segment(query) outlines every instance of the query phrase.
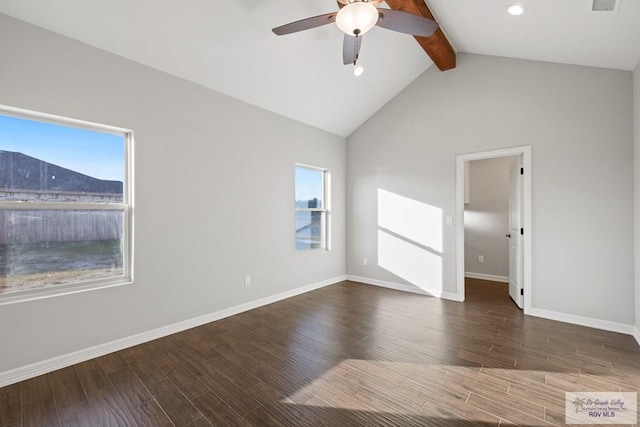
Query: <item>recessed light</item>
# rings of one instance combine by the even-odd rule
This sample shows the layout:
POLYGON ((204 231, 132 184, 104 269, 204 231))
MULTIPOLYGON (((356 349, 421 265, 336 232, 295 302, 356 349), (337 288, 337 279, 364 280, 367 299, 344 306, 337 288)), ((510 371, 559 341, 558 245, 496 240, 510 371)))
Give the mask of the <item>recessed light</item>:
POLYGON ((523 6, 516 4, 512 5, 510 5, 507 9, 507 11, 510 15, 517 16, 524 14, 525 10, 523 6))

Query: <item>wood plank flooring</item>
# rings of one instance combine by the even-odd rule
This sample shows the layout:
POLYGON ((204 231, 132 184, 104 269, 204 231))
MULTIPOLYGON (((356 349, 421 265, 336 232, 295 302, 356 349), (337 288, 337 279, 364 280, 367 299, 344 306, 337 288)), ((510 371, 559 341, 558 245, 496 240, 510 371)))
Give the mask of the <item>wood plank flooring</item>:
POLYGON ((466 303, 458 303, 349 282, 344 282, 60 370, 0 389, 0 426, 309 426, 476 426, 520 425, 529 426, 563 425, 565 391, 637 391, 640 387, 640 348, 632 337, 523 315, 508 298, 506 284, 467 279, 466 303))

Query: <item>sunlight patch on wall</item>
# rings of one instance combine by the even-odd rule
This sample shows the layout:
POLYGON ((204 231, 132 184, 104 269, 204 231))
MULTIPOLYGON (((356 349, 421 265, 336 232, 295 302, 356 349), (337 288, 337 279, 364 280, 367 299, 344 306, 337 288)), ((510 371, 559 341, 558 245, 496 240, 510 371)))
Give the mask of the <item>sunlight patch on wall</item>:
POLYGON ((415 286, 428 292, 443 291, 443 262, 442 258, 443 242, 443 212, 440 208, 399 195, 382 189, 378 189, 378 265, 415 286))
POLYGON ((378 264, 382 267, 412 284, 424 290, 442 290, 443 286, 442 273, 442 259, 441 255, 436 254, 390 234, 382 230, 378 230, 378 264))
POLYGON ((392 193, 382 189, 378 189, 378 226, 419 244, 430 248, 437 252, 441 253, 443 249, 443 212, 440 208, 392 193))

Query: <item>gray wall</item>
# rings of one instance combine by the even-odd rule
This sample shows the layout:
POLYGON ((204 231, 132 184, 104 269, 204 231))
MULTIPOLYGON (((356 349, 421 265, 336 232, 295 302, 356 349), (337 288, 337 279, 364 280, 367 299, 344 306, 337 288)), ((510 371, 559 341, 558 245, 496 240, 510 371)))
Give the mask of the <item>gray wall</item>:
POLYGON ((518 157, 511 156, 498 158, 469 161, 469 178, 470 202, 465 207, 465 272, 496 276, 504 278, 509 276, 508 245, 509 241, 505 236, 509 230, 509 170, 511 162, 518 157), (484 263, 478 263, 478 255, 484 256, 484 263))
POLYGON ((634 143, 633 147, 634 173, 634 211, 635 233, 635 313, 636 339, 640 342, 640 65, 639 63, 633 74, 633 96, 634 104, 633 108, 634 114, 634 143))
POLYGON ((345 274, 345 139, 293 121, 141 65, 7 17, 0 14, 0 102, 8 105, 132 129, 135 133, 135 284, 0 307, 1 342, 0 372, 185 320, 345 274), (296 256, 294 242, 294 162, 329 168, 332 173, 332 251, 310 255, 296 256), (252 287, 243 287, 244 275, 252 275, 252 287))
POLYGON ((432 223, 443 239, 442 250, 436 252, 405 235, 403 244, 384 248, 389 240, 381 232, 378 222, 378 189, 415 201, 414 206, 429 206, 440 211, 444 218, 455 215, 455 155, 522 145, 532 146, 533 228, 532 304, 535 308, 632 325, 634 318, 633 250, 632 101, 632 72, 464 54, 460 54, 457 69, 443 73, 432 67, 349 137, 347 145, 348 247, 347 272, 352 275, 409 285, 408 277, 433 291, 455 292, 455 227, 432 223), (414 266, 408 262, 379 266, 378 251, 395 251, 395 258, 401 258, 403 251, 410 252, 418 259, 421 252, 429 252, 434 270, 408 271, 414 266), (368 257, 368 266, 362 266, 361 257, 368 257), (384 237, 379 248, 379 235, 384 237))

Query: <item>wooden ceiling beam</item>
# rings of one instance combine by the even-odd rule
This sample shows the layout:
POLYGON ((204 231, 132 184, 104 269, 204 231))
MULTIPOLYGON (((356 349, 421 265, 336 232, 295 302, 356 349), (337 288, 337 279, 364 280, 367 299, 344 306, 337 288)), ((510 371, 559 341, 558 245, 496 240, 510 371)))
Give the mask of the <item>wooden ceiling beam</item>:
MULTIPOLYGON (((431 36, 427 37, 413 36, 419 44, 429 56, 437 67, 442 71, 450 70, 456 67, 456 54, 453 47, 443 32, 441 26, 431 36)), ((435 20, 430 10, 424 0, 385 0, 391 9, 398 10, 416 15, 423 16, 430 19, 435 20)))

